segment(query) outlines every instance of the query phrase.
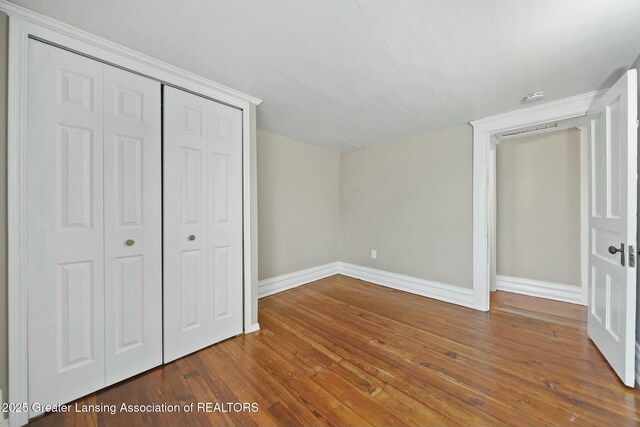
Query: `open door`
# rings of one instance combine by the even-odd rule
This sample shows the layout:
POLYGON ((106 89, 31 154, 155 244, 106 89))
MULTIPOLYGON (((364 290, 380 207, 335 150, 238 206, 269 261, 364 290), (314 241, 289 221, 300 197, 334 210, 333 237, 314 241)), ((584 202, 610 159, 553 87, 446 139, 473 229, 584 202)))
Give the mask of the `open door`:
POLYGON ((636 238, 637 204, 637 70, 629 70, 592 107, 589 112, 591 137, 590 142, 589 273, 588 334, 626 386, 634 387, 636 292, 636 238))

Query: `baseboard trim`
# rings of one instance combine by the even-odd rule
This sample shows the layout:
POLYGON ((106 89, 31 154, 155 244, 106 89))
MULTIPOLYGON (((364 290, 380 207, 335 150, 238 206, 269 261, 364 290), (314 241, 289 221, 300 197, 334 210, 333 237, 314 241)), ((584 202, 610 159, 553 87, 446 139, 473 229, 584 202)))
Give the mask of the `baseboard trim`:
POLYGON ((260 326, 259 323, 254 323, 256 324, 249 325, 244 331, 245 334, 248 334, 256 332, 260 330, 260 326))
POLYGON ((528 279, 501 275, 496 275, 496 290, 500 290, 532 296, 576 304, 583 305, 582 287, 528 279))
POLYGON ((339 273, 339 262, 335 262, 326 264, 270 278, 258 281, 258 298, 269 296, 305 284, 339 273))
POLYGON ((268 296, 337 274, 341 274, 391 288, 455 304, 467 307, 473 308, 473 290, 419 278, 343 262, 335 262, 290 273, 258 281, 258 297, 260 298, 268 296))
POLYGON ((340 263, 339 273, 344 275, 402 291, 427 297, 471 308, 473 308, 474 297, 473 290, 469 288, 464 288, 452 285, 386 271, 347 263, 340 263))
POLYGON ((639 386, 640 384, 640 343, 636 341, 635 346, 635 370, 636 382, 639 386))

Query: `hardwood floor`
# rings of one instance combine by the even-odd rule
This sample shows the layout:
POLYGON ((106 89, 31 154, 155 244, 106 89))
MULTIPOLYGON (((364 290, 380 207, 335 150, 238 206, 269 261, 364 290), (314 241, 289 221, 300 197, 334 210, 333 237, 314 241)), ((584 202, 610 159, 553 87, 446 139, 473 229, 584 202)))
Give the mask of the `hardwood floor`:
POLYGON ((425 425, 449 426, 556 425, 628 426, 640 424, 640 391, 625 388, 586 336, 586 308, 579 306, 501 292, 493 294, 491 313, 483 313, 338 275, 259 300, 261 332, 233 338, 79 400, 77 404, 111 405, 161 403, 185 405, 194 402, 257 402, 258 412, 131 414, 88 413, 48 414, 32 423, 36 426, 61 425, 78 426, 281 425, 376 425, 380 426, 425 425))

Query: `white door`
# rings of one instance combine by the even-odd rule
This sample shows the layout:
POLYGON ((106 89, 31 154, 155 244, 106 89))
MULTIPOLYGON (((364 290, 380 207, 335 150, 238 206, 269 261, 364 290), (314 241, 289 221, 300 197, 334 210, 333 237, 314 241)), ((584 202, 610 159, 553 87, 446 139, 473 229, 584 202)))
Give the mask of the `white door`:
POLYGON ((29 40, 28 131, 27 155, 28 239, 27 281, 28 285, 28 333, 29 401, 43 404, 68 402, 105 386, 103 200, 103 64, 33 40, 29 40))
POLYGON ((68 402, 160 364, 162 360, 161 145, 160 83, 43 43, 29 40, 27 178, 27 224, 28 360, 29 396, 30 403, 59 404, 68 402))
POLYGON ((637 250, 636 241, 637 201, 637 136, 636 132, 637 110, 637 75, 635 70, 630 70, 600 99, 589 110, 591 142, 589 231, 590 229, 588 334, 623 382, 631 388, 634 384, 634 359, 636 286, 637 250))
POLYGON ((207 224, 208 235, 207 239, 208 267, 209 298, 211 306, 208 312, 210 324, 209 342, 218 342, 242 332, 243 328, 242 313, 243 284, 242 273, 243 264, 242 251, 242 220, 243 216, 242 205, 242 111, 213 101, 208 101, 207 120, 208 154, 208 184, 209 192, 207 224))
POLYGON ((104 64, 104 128, 105 254, 105 316, 106 384, 109 385, 149 369, 162 363, 162 278, 161 195, 161 86, 159 82, 104 64))
POLYGON ((164 143, 163 148, 164 176, 164 361, 170 361, 242 332, 242 156, 241 111, 189 93, 164 86, 164 143))

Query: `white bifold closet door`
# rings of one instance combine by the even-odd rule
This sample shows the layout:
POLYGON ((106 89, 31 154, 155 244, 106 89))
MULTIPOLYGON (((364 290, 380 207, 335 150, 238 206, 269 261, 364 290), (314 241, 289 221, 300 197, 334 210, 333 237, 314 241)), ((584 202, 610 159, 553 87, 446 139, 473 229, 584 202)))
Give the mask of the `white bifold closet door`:
POLYGON ((240 110, 180 90, 164 86, 164 140, 163 144, 164 212, 164 361, 170 361, 242 332, 242 114, 240 110))
POLYGON ((29 399, 31 403, 56 404, 70 401, 161 363, 162 353, 161 310, 161 160, 160 87, 159 83, 37 41, 29 40, 27 179, 26 187, 28 256, 26 268, 28 303, 28 357, 29 399))
POLYGON ((109 385, 149 369, 162 363, 162 210, 161 89, 159 82, 105 65, 104 72, 104 158, 105 284, 106 384, 109 385))

